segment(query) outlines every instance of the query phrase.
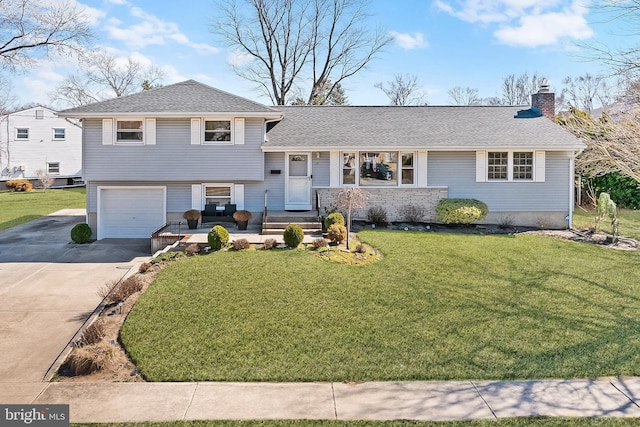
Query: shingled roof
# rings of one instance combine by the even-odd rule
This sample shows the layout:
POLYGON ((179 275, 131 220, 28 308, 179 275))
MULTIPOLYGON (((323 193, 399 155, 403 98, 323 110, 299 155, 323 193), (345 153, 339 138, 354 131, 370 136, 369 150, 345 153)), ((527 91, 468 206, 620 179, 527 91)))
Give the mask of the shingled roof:
POLYGON ((515 117, 523 107, 457 106, 424 106, 416 107, 380 106, 289 106, 277 108, 285 115, 282 120, 270 126, 267 135, 268 140, 263 146, 264 151, 275 151, 300 149, 321 150, 339 150, 365 148, 430 149, 459 150, 497 148, 512 149, 577 150, 585 148, 582 142, 564 129, 538 113, 522 118, 515 117))
POLYGON ((134 94, 61 111, 58 115, 69 117, 98 117, 108 115, 145 115, 178 117, 220 113, 241 113, 245 116, 255 115, 272 117, 280 114, 276 110, 256 102, 228 93, 193 80, 182 82, 145 91, 134 94))

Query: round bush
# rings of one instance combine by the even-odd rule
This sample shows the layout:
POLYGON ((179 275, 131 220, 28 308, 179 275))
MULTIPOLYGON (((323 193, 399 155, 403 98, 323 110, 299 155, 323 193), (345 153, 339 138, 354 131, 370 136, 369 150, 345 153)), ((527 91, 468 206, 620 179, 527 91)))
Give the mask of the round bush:
POLYGON ((328 239, 337 244, 342 243, 346 239, 347 233, 346 226, 338 224, 334 224, 329 227, 327 235, 328 239))
POLYGON ((92 234, 92 230, 88 224, 76 224, 71 230, 70 234, 72 239, 75 243, 82 244, 89 242, 92 234))
POLYGON ((335 212, 330 214, 325 218, 324 223, 325 227, 328 231, 331 225, 336 224, 345 225, 345 221, 344 217, 341 213, 337 212, 335 212))
POLYGON ((304 233, 302 229, 299 225, 293 224, 289 224, 286 228, 283 234, 283 238, 285 243, 287 247, 291 247, 295 248, 299 246, 302 242, 304 238, 304 233))
POLYGON ((229 234, 227 230, 223 227, 219 225, 216 225, 209 231, 208 236, 208 243, 211 248, 215 250, 219 250, 222 248, 227 246, 229 242, 229 234))
POLYGON ((474 199, 453 199, 441 199, 436 208, 438 220, 446 224, 469 224, 475 221, 483 219, 488 215, 488 208, 485 203, 474 199))

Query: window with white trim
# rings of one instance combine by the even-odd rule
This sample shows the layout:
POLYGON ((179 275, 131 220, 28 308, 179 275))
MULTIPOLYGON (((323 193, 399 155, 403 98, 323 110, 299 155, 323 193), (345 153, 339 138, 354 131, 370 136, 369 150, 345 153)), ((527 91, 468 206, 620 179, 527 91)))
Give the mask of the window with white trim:
POLYGON ((219 206, 223 206, 228 203, 232 203, 233 198, 231 185, 226 184, 222 184, 210 185, 204 184, 204 205, 208 204, 215 203, 219 206))
POLYGON ((204 143, 229 143, 232 141, 231 120, 205 120, 204 131, 204 143))
POLYGON ((406 186, 414 186, 416 182, 416 152, 382 151, 363 151, 361 152, 341 152, 342 165, 341 184, 343 186, 381 187, 406 186))
POLYGON ((143 121, 140 119, 124 119, 122 120, 116 120, 116 143, 143 143, 143 121))
POLYGON ((533 152, 513 152, 513 180, 533 180, 533 152))
POLYGON ((53 128, 53 140, 65 140, 65 128, 53 128))
POLYGON ((534 152, 519 152, 505 151, 503 152, 487 152, 487 181, 533 181, 534 177, 534 152))
POLYGON ((29 128, 16 128, 16 140, 28 140, 29 138, 29 128))
POLYGON ((401 172, 402 170, 401 183, 403 185, 414 185, 414 157, 415 159, 414 153, 401 153, 401 172))
POLYGON ((52 174, 59 174, 60 172, 60 163, 58 162, 48 162, 47 165, 47 173, 52 174))

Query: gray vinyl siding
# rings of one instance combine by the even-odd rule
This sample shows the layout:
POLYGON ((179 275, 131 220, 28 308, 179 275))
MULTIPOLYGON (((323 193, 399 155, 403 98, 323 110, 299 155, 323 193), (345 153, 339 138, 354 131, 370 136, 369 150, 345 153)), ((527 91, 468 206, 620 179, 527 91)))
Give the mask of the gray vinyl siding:
POLYGON ((84 165, 86 172, 86 180, 133 181, 181 181, 218 182, 261 181, 264 175, 264 156, 260 148, 264 140, 264 124, 262 119, 246 118, 245 123, 245 145, 191 145, 190 140, 190 119, 156 119, 156 145, 102 145, 102 120, 84 120, 84 165))
POLYGON ((428 156, 428 186, 448 186, 450 198, 474 198, 485 202, 488 206, 490 211, 500 212, 519 211, 567 211, 569 202, 569 175, 570 157, 569 153, 557 152, 546 152, 545 182, 476 182, 475 177, 476 152, 437 152, 429 151, 428 156))
POLYGON ((268 190, 268 210, 284 210, 285 169, 285 157, 284 153, 265 153, 265 163, 264 180, 259 183, 245 184, 245 209, 256 212, 263 210, 264 204, 264 196, 265 190, 268 190), (271 174, 271 170, 279 170, 281 174, 271 174))
POLYGON ((316 155, 312 153, 312 183, 313 187, 328 187, 330 184, 330 152, 320 152, 320 159, 316 158, 316 155))

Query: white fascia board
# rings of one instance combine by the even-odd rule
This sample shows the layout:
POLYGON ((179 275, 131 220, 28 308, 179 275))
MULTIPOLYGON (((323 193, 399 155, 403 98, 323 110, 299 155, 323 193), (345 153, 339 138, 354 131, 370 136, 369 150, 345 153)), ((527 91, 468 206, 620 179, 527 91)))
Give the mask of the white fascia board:
POLYGON ((215 112, 209 111, 207 112, 111 112, 89 113, 58 113, 59 117, 80 118, 100 118, 123 117, 138 117, 161 118, 181 118, 204 117, 227 117, 232 118, 237 117, 252 118, 275 119, 280 119, 284 116, 279 112, 215 112))
POLYGON ((443 152, 454 151, 476 151, 480 150, 489 151, 550 151, 561 152, 574 151, 583 148, 580 146, 566 146, 562 147, 554 146, 522 146, 518 147, 506 146, 463 146, 441 147, 415 146, 356 146, 324 146, 320 147, 316 146, 261 146, 262 152, 287 152, 293 150, 303 152, 317 152, 338 151, 342 152, 355 151, 439 151, 443 152))

